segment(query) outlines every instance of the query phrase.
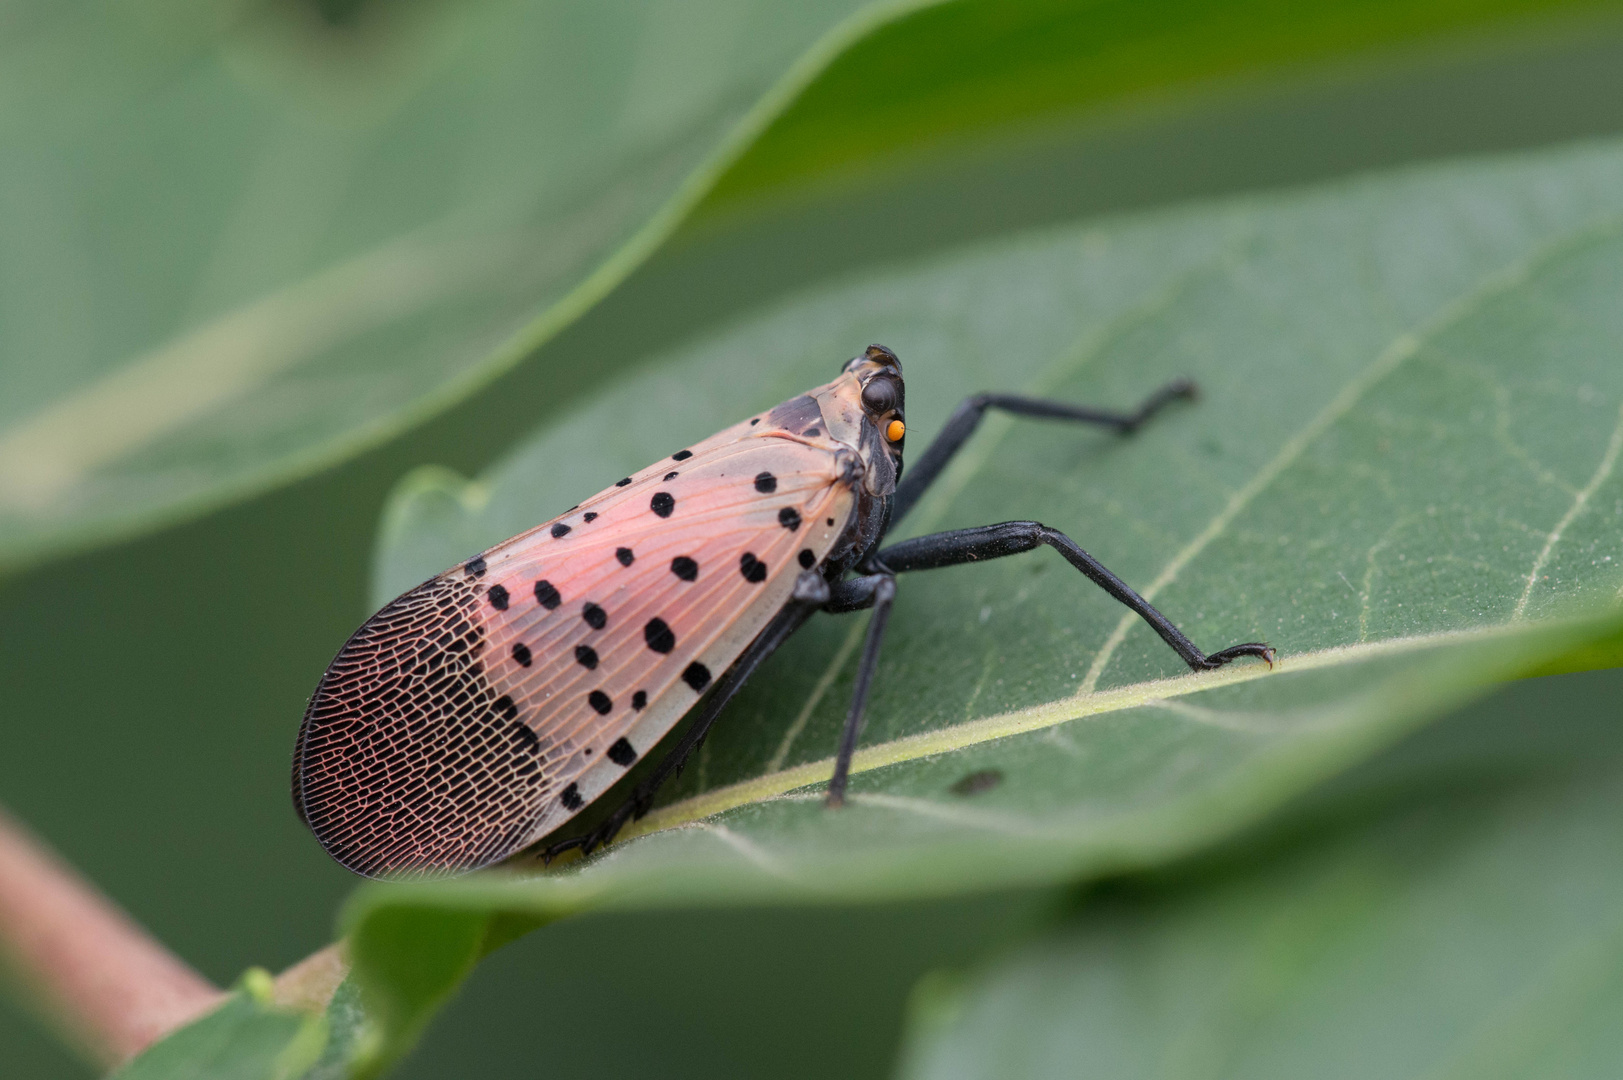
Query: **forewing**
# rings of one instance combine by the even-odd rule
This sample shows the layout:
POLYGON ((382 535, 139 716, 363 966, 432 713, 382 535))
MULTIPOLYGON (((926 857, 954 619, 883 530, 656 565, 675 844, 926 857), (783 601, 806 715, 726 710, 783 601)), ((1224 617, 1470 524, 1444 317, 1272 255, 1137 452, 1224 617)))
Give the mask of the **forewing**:
POLYGON ((786 436, 776 425, 746 422, 623 481, 558 518, 431 580, 382 609, 345 645, 313 697, 295 756, 295 794, 302 814, 335 859, 363 874, 466 869, 497 861, 559 826, 613 783, 670 729, 785 603, 801 570, 821 563, 852 514, 851 452, 826 438, 786 436))

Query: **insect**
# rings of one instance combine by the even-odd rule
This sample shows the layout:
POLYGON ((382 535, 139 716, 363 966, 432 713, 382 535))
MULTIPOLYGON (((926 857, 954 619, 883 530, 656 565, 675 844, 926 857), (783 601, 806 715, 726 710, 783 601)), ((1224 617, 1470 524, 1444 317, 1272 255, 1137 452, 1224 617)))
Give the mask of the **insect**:
POLYGON ((577 846, 588 854, 649 808, 655 791, 703 740, 720 711, 756 668, 815 612, 873 609, 826 802, 841 805, 899 575, 1052 547, 1081 573, 1144 619, 1193 670, 1211 669, 1241 657, 1275 658, 1268 644, 1253 641, 1205 654, 1157 610, 1063 533, 1030 520, 936 533, 881 547, 887 531, 906 515, 991 408, 1027 417, 1095 424, 1129 434, 1172 401, 1194 396, 1191 382, 1173 382, 1127 413, 1013 395, 983 394, 965 400, 902 480, 906 427, 901 363, 893 352, 876 344, 844 365, 838 377, 625 478, 570 511, 438 575, 383 607, 348 640, 323 676, 305 714, 293 758, 293 798, 300 815, 335 860, 369 877, 463 871, 501 861, 552 834, 613 785, 702 699, 696 720, 625 803, 588 834, 551 845, 547 858, 577 846))

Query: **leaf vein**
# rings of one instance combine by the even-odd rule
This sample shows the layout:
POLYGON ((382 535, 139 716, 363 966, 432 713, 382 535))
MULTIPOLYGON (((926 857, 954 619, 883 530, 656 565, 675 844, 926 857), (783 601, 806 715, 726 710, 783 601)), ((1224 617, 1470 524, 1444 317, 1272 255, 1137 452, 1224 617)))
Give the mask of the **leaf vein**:
POLYGON ((1623 444, 1623 406, 1620 406, 1618 419, 1599 464, 1587 484, 1576 493, 1567 511, 1547 536, 1544 544, 1528 573, 1523 590, 1512 616, 1513 621, 1524 621, 1531 596, 1540 575, 1548 563, 1554 548, 1560 541, 1566 530, 1582 513, 1595 492, 1611 475, 1623 444))
MULTIPOLYGON (((1369 391, 1419 352, 1428 341, 1472 314, 1493 298, 1526 281, 1535 268, 1578 243, 1616 230, 1618 218, 1609 218, 1561 237, 1482 276, 1474 287, 1440 308, 1414 329, 1403 331, 1376 355, 1375 359, 1345 385, 1325 407, 1282 445, 1277 453, 1232 497, 1206 527, 1179 551, 1140 595, 1152 602, 1187 565, 1227 530, 1234 520, 1317 440, 1359 403, 1369 391)), ((1077 693, 1090 694, 1139 616, 1125 611, 1097 655, 1077 693)))

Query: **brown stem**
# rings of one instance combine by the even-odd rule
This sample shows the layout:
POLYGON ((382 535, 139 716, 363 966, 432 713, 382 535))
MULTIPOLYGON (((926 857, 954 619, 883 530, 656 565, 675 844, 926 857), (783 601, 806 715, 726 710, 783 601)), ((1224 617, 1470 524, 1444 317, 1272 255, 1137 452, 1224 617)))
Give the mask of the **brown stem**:
POLYGON ((160 1036, 216 1007, 225 995, 161 945, 113 903, 58 858, 11 817, 0 810, 0 953, 44 1006, 49 1018, 58 1023, 102 1065, 111 1066, 132 1056, 160 1036))
POLYGON ((283 971, 275 980, 272 1001, 281 1007, 310 1012, 320 1011, 326 1008, 338 986, 348 976, 349 968, 344 942, 337 942, 321 949, 283 971))

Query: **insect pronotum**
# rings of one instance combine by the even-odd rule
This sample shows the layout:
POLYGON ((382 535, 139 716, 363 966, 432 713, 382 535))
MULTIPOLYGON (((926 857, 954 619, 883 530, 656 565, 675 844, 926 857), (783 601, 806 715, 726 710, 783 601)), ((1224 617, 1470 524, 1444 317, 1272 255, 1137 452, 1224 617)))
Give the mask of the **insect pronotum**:
POLYGON ((1096 424, 1129 434, 1172 400, 1193 396, 1193 384, 1174 381, 1128 413, 995 393, 967 398, 901 480, 906 429, 901 364, 891 351, 877 344, 844 366, 838 378, 626 477, 563 515, 488 550, 398 597, 366 622, 340 650, 313 694, 295 747, 292 790, 297 810, 333 858, 366 876, 463 871, 500 861, 546 838, 614 784, 701 699, 705 705, 688 730, 631 797, 590 833, 552 844, 546 857, 577 846, 588 854, 649 808, 653 794, 702 740, 722 708, 760 663, 813 614, 874 608, 826 802, 841 804, 899 575, 1049 547, 1151 626, 1192 669, 1209 669, 1243 656, 1274 659, 1267 644, 1250 641, 1207 655, 1144 599, 1062 533, 1030 520, 928 534, 883 548, 886 532, 906 515, 991 407, 1022 416, 1096 424))

